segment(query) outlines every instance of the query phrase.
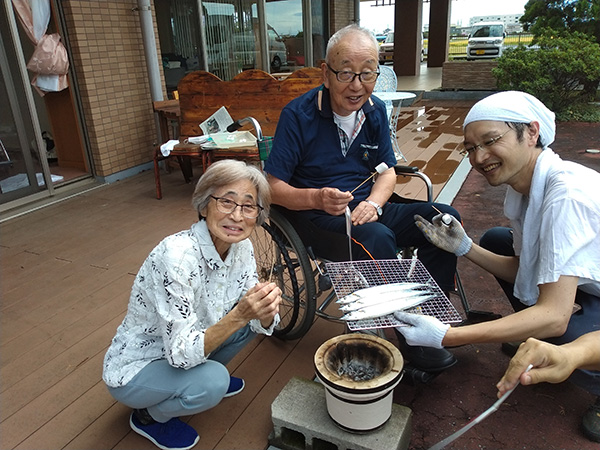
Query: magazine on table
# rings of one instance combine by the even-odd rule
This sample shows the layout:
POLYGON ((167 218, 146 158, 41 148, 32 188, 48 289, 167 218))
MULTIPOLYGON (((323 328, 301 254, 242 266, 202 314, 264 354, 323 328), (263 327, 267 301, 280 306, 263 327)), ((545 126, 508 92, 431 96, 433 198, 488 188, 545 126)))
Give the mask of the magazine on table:
POLYGON ((227 132, 227 127, 234 122, 226 108, 223 106, 220 108, 206 120, 199 125, 201 129, 205 135, 227 132))

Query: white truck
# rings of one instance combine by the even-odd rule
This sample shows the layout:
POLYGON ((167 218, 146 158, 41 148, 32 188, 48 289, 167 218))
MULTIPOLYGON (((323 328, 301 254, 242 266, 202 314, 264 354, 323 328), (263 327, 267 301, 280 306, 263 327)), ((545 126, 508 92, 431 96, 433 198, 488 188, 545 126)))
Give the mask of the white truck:
POLYGON ((499 58, 502 54, 504 44, 504 40, 506 36, 505 26, 503 22, 478 22, 473 25, 468 38, 467 53, 467 60, 499 58))

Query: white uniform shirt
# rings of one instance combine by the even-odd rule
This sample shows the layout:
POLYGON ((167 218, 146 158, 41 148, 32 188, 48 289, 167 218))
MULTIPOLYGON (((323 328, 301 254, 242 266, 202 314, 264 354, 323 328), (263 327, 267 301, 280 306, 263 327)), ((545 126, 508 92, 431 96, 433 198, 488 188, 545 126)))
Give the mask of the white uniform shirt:
POLYGON ((514 294, 526 305, 531 305, 536 302, 539 295, 538 285, 556 282, 562 275, 579 277, 579 288, 585 292, 600 296, 600 173, 575 163, 562 160, 549 148, 541 152, 536 164, 529 197, 525 197, 509 188, 505 202, 505 213, 511 222, 514 232, 514 246, 516 254, 520 256, 520 262, 515 284, 514 294))
MULTIPOLYGON (((117 387, 125 385, 147 364, 158 359, 165 359, 174 367, 185 369, 204 363, 208 356, 204 351, 205 330, 220 321, 237 303, 247 290, 258 282, 252 244, 248 239, 236 244, 232 244, 223 262, 212 241, 205 220, 200 220, 189 229, 167 237, 157 245, 144 262, 137 275, 131 293, 127 313, 114 338, 105 356, 103 378, 108 386, 117 387)), ((250 327, 255 333, 270 334, 279 321, 278 315, 269 329, 265 330, 257 319, 250 321, 250 327)))

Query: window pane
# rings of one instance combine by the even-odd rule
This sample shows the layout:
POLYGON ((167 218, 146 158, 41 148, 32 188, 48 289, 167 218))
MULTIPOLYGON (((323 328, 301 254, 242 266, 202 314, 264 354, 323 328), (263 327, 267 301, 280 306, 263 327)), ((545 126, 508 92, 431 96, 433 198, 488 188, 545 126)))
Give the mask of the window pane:
POLYGON ((305 66, 305 57, 302 18, 302 4, 301 0, 283 0, 274 2, 267 2, 266 7, 266 13, 268 25, 268 29, 274 33, 276 39, 270 39, 269 45, 270 49, 270 67, 273 72, 281 70, 292 71, 301 67, 305 66))

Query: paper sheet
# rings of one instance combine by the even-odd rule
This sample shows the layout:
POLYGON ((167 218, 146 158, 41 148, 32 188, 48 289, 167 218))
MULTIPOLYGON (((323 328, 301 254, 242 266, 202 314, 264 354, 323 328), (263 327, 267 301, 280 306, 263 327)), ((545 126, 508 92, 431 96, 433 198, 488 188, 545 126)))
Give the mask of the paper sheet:
POLYGON ((205 135, 217 133, 222 132, 226 132, 229 125, 233 123, 233 120, 227 110, 224 106, 220 108, 206 120, 199 125, 205 135))

